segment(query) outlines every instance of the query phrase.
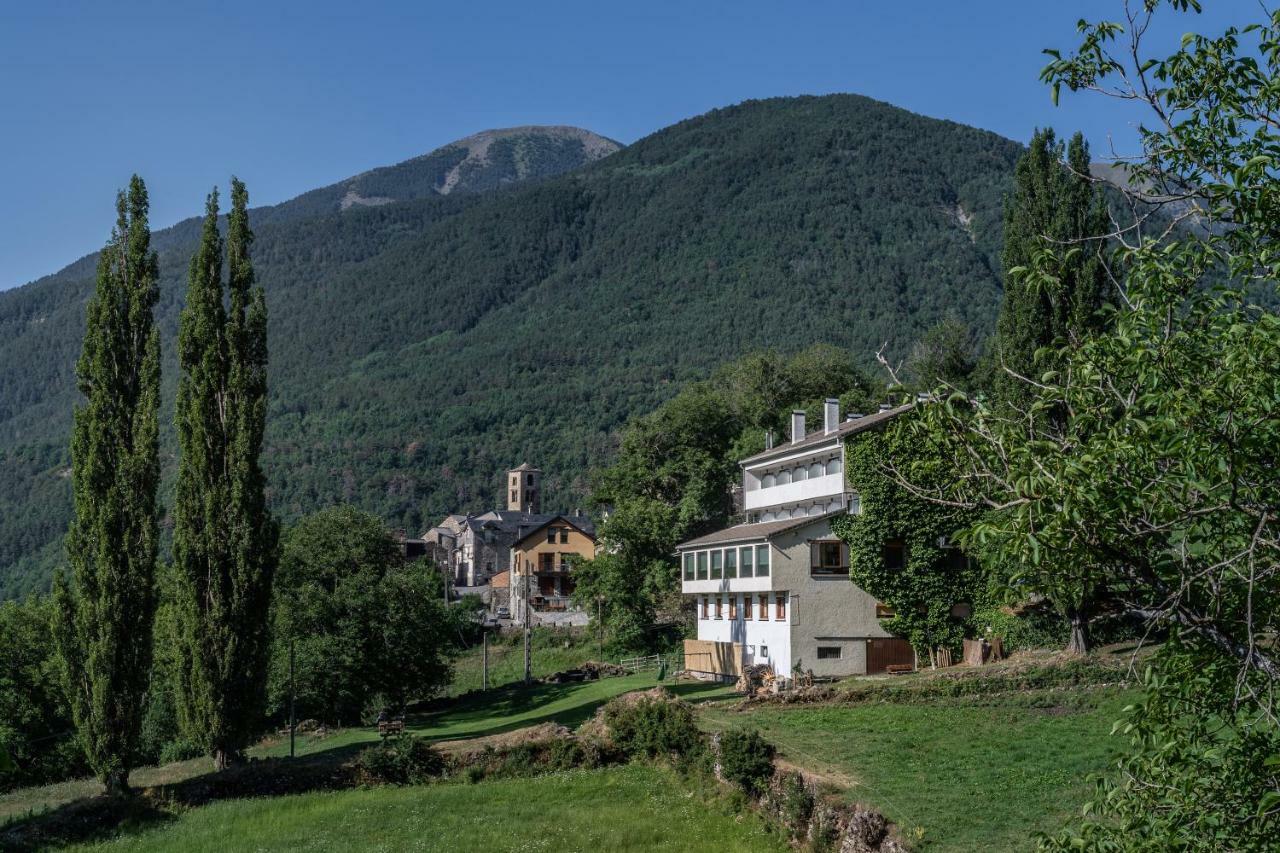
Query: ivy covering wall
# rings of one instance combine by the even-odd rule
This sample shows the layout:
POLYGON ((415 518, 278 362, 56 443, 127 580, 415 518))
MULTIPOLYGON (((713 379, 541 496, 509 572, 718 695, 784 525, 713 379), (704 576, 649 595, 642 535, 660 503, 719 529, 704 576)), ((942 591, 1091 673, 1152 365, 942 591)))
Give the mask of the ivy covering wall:
POLYGON ((985 587, 977 564, 952 545, 955 533, 973 522, 973 513, 931 503, 908 492, 895 481, 890 464, 915 481, 943 475, 920 456, 920 446, 909 427, 912 412, 898 417, 883 429, 851 437, 846 446, 846 475, 849 486, 861 496, 861 514, 842 516, 832 523, 833 530, 849 545, 851 580, 893 610, 893 615, 882 619, 885 629, 910 641, 922 661, 933 660, 933 651, 942 646, 958 654, 963 639, 976 633, 970 612, 985 587))

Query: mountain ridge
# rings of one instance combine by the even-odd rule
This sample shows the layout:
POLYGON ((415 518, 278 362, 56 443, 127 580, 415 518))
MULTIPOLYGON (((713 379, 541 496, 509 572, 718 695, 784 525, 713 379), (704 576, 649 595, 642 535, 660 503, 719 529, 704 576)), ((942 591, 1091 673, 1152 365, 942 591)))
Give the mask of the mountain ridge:
MULTIPOLYGON (((981 332, 991 327, 1000 296, 999 254, 1002 201, 1022 146, 989 132, 916 115, 859 95, 753 100, 684 120, 579 168, 493 192, 431 194, 383 205, 338 207, 342 196, 330 193, 312 214, 291 217, 251 211, 258 277, 267 289, 271 320, 271 399, 266 456, 273 506, 286 520, 329 503, 350 500, 410 530, 446 511, 481 508, 498 500, 497 473, 527 458, 546 471, 546 505, 577 506, 587 489, 586 472, 610 458, 616 428, 722 363, 756 348, 790 352, 823 341, 855 352, 867 365, 884 340, 899 353, 925 328, 953 313, 981 332)), ((93 270, 70 268, 43 284, 0 293, 0 597, 42 587, 57 556, 69 509, 65 435, 75 397, 73 370, 93 270)), ((165 338, 165 406, 175 386, 172 341, 193 234, 171 229, 160 240, 162 275, 158 323, 165 338)), ((176 450, 166 434, 162 460, 171 477, 176 450)))

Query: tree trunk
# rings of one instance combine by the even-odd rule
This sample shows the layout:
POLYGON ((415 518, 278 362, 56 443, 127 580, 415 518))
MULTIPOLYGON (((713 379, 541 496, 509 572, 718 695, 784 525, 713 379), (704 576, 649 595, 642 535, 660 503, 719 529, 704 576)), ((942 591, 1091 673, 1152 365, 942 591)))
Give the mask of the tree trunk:
POLYGON ((213 752, 213 760, 215 771, 221 771, 243 763, 243 755, 237 751, 222 747, 218 747, 213 752))
POLYGON ((107 796, 124 796, 130 794, 131 790, 128 784, 128 776, 129 772, 126 768, 109 771, 103 780, 107 796))
POLYGON ((1066 650, 1069 654, 1086 655, 1090 649, 1090 641, 1088 631, 1088 620, 1083 608, 1071 610, 1067 616, 1070 629, 1069 638, 1066 650))

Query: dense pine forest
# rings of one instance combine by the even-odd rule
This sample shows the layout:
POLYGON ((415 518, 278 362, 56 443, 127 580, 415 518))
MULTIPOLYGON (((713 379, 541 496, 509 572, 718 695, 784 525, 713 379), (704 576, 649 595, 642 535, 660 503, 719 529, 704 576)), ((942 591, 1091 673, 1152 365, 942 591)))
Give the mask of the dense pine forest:
MULTIPOLYGON (((476 509, 495 502, 499 472, 526 459, 548 471, 548 505, 569 508, 585 498, 588 471, 609 462, 621 423, 671 397, 682 385, 749 351, 771 348, 787 354, 822 341, 858 354, 867 365, 882 342, 901 355, 923 330, 952 315, 981 335, 992 328, 1000 296, 1001 209, 1021 146, 994 134, 923 117, 855 95, 751 101, 679 123, 588 165, 590 144, 580 139, 496 149, 503 163, 533 156, 542 166, 475 183, 468 194, 430 192, 442 171, 423 172, 423 158, 401 171, 375 172, 252 214, 257 279, 266 289, 271 325, 271 398, 264 460, 272 505, 284 521, 337 501, 351 501, 411 530, 447 511, 476 509), (385 203, 341 205, 350 192, 385 203)), ((44 587, 60 554, 70 508, 66 446, 75 391, 73 373, 95 261, 91 256, 26 287, 0 294, 0 598, 44 587)), ((199 231, 195 219, 155 234, 161 272, 157 318, 164 340, 164 392, 170 401, 177 385, 173 345, 183 277, 199 231)), ((162 459, 171 485, 176 446, 171 424, 162 424, 162 459)), ((443 157, 444 169, 460 163, 457 153, 443 157)))

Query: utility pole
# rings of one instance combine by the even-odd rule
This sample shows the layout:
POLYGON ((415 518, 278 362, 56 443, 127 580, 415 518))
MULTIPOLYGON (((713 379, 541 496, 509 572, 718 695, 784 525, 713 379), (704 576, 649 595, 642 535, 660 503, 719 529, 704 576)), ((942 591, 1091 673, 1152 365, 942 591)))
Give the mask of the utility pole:
POLYGON ((488 691, 488 634, 487 629, 482 632, 483 649, 482 684, 482 691, 488 691))
POLYGON ((525 619, 524 632, 524 682, 527 686, 532 683, 531 668, 531 600, 530 595, 531 565, 527 560, 524 578, 524 615, 525 619))
POLYGON ((602 607, 604 598, 601 594, 597 599, 598 608, 597 617, 598 649, 598 660, 604 662, 603 649, 603 632, 602 607))
POLYGON ((290 744, 290 758, 295 758, 295 732, 296 728, 295 709, 295 665, 294 640, 291 635, 289 646, 289 673, 290 695, 289 718, 290 744))

